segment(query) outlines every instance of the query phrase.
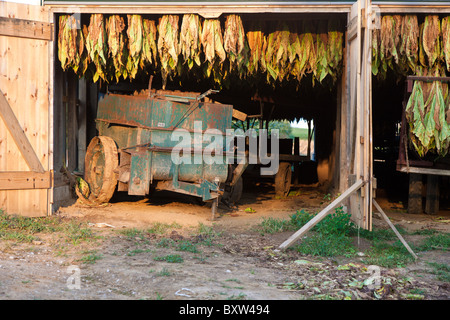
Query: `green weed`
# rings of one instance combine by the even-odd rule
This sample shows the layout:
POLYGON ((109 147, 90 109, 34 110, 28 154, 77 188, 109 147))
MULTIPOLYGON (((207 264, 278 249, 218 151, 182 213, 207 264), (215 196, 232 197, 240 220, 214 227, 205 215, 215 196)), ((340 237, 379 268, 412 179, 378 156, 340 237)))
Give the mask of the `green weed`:
POLYGON ((426 251, 435 249, 439 249, 448 250, 450 246, 450 234, 448 233, 438 233, 430 236, 425 239, 423 243, 418 249, 422 251, 426 251))
POLYGON ((441 264, 434 262, 428 262, 428 264, 434 268, 433 274, 437 275, 438 280, 448 282, 450 282, 450 265, 446 264, 441 264))
POLYGON ((184 251, 194 253, 199 253, 199 251, 196 246, 196 245, 192 243, 189 241, 182 241, 177 244, 176 249, 178 251, 184 251))
POLYGON ((164 261, 170 263, 181 263, 184 261, 182 257, 180 255, 176 254, 174 255, 170 255, 154 257, 154 260, 157 261, 164 261))
POLYGON ((386 242, 376 241, 366 254, 368 257, 363 261, 368 264, 377 265, 389 268, 404 267, 408 263, 413 261, 414 259, 400 241, 397 241, 391 244, 386 242))
POLYGON ((80 259, 80 261, 86 264, 92 264, 96 262, 98 260, 102 259, 103 256, 100 254, 96 254, 98 253, 94 250, 95 251, 87 251, 88 255, 85 256, 80 259))

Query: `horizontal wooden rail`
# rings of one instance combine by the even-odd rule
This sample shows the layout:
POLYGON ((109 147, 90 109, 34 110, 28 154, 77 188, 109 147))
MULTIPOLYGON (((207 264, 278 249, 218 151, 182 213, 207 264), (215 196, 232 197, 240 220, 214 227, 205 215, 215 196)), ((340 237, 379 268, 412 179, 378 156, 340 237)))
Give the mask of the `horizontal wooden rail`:
POLYGON ((49 23, 31 20, 20 19, 14 18, 0 17, 0 35, 7 36, 24 38, 44 40, 51 41, 53 40, 53 24, 49 23))
POLYGON ((0 172, 0 190, 12 190, 35 189, 48 189, 52 187, 52 171, 47 171, 42 173, 27 171, 12 171, 10 172, 0 172))

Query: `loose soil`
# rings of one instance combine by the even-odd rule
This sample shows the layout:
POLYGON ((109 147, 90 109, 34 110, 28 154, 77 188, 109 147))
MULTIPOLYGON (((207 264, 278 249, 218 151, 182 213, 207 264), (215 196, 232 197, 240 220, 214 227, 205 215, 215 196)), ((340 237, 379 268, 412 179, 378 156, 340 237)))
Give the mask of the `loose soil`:
MULTIPOLYGON (((220 204, 217 219, 212 222, 210 205, 199 205, 194 198, 157 190, 151 198, 115 197, 108 206, 97 208, 84 207, 76 204, 61 209, 57 214, 63 219, 75 219, 81 223, 87 223, 100 239, 69 246, 63 245, 57 235, 45 234, 32 244, 23 244, 6 241, 0 242, 0 299, 52 299, 101 300, 106 299, 223 300, 227 299, 248 300, 348 299, 410 299, 447 300, 450 296, 450 284, 437 279, 429 262, 449 265, 450 257, 449 251, 435 250, 421 253, 418 261, 403 268, 378 268, 382 284, 374 289, 366 282, 375 272, 362 262, 364 257, 337 257, 329 258, 304 256, 293 250, 279 251, 279 247, 293 232, 262 234, 256 229, 264 218, 286 219, 300 209, 316 212, 328 204, 319 188, 299 187, 297 193, 284 199, 275 199, 272 186, 258 183, 246 188, 238 208, 235 212, 220 204), (129 229, 148 230, 156 223, 173 224, 165 235, 146 232, 131 237, 121 231, 129 229), (199 252, 180 251, 176 249, 179 244, 195 244, 199 252), (198 226, 213 227, 215 237, 198 233, 198 226), (179 255, 183 259, 180 263, 158 260, 169 255, 179 255), (245 208, 253 208, 252 213, 245 212, 245 208)), ((449 233, 449 210, 433 216, 407 214, 401 205, 380 199, 380 203, 395 224, 409 230, 433 229, 449 233)), ((387 228, 385 222, 374 215, 374 226, 387 228)), ((354 239, 360 251, 364 251, 367 241, 354 239)), ((422 236, 404 236, 409 243, 419 242, 422 236)))

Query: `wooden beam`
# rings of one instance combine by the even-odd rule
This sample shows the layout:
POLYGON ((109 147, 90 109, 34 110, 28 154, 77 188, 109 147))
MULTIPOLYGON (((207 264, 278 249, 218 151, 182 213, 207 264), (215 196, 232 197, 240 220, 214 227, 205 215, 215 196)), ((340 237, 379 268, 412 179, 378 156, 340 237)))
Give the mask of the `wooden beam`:
POLYGON ((52 172, 48 171, 41 173, 27 171, 23 172, 22 171, 18 172, 0 172, 0 190, 12 190, 35 189, 48 189, 52 187, 52 172))
POLYGON ((241 121, 245 121, 247 118, 247 114, 244 113, 238 110, 234 109, 233 108, 232 117, 237 119, 241 121))
POLYGON ((185 14, 189 13, 204 14, 235 13, 303 13, 308 14, 315 13, 319 14, 342 13, 348 13, 351 5, 345 4, 323 4, 325 5, 315 4, 308 5, 302 4, 288 4, 284 5, 276 4, 252 4, 248 2, 241 4, 237 3, 225 4, 216 3, 212 4, 179 1, 175 2, 167 2, 161 1, 160 4, 149 4, 145 2, 138 2, 132 1, 123 6, 124 1, 119 5, 80 4, 82 3, 65 5, 60 2, 45 1, 45 6, 50 8, 53 13, 61 13, 74 14, 72 12, 89 13, 115 14, 118 12, 125 14, 185 14))
POLYGON ((407 166, 400 165, 397 170, 401 172, 412 173, 424 174, 431 175, 435 175, 450 176, 450 170, 442 169, 425 168, 419 167, 411 167, 410 165, 409 169, 407 166))
POLYGON ((418 258, 416 254, 415 254, 407 243, 386 215, 382 209, 374 199, 372 202, 376 208, 379 212, 379 213, 391 228, 403 244, 413 257, 416 259, 418 258))
POLYGON ((44 169, 39 159, 25 134, 13 111, 10 106, 3 93, 0 88, 0 116, 3 120, 5 125, 8 129, 10 133, 17 145, 29 167, 32 171, 37 172, 44 173, 44 169))
POLYGON ((303 235, 313 227, 325 217, 332 210, 339 206, 342 202, 354 192, 361 188, 365 182, 360 179, 355 183, 340 196, 336 199, 319 213, 307 223, 299 230, 296 232, 278 247, 283 250, 289 247, 303 235))
POLYGON ((30 20, 20 19, 14 18, 0 17, 0 35, 5 36, 17 37, 24 38, 44 40, 51 41, 53 40, 53 24, 49 23, 30 20))

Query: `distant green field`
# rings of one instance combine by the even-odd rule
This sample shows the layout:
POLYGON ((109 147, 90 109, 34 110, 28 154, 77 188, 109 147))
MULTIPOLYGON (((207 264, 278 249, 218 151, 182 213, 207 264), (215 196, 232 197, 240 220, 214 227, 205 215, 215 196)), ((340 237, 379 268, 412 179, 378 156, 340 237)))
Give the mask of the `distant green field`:
POLYGON ((291 131, 290 135, 294 138, 295 137, 299 137, 300 140, 307 140, 308 136, 308 130, 307 128, 303 128, 291 127, 291 131))

